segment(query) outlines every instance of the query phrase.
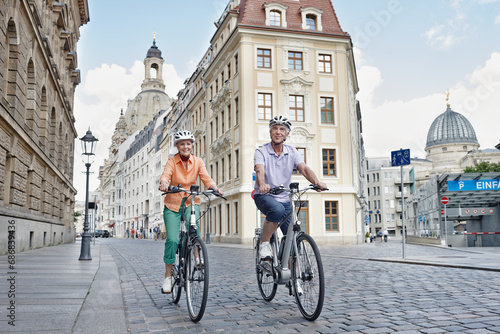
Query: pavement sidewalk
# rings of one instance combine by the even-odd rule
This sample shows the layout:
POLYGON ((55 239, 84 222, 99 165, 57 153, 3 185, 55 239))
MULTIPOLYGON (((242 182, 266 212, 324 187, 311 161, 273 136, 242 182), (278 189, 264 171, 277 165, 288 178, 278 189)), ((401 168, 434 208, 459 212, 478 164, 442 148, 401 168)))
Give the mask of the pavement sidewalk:
POLYGON ((0 332, 43 333, 128 333, 117 266, 107 247, 97 242, 91 245, 92 261, 79 261, 81 245, 79 238, 77 242, 27 251, 15 254, 14 268, 9 268, 8 256, 0 256, 0 265, 3 277, 0 282, 0 303, 1 307, 0 332), (9 311, 5 306, 15 306, 9 311))
MULTIPOLYGON (((0 266, 2 273, 0 284, 0 303, 1 307, 0 332, 37 333, 129 333, 129 321, 126 317, 123 295, 119 272, 119 259, 115 259, 109 246, 97 240, 91 247, 92 261, 78 261, 81 245, 79 238, 75 243, 37 249, 15 254, 15 265, 10 269, 7 255, 0 256, 0 266), (14 319, 15 327, 8 323, 14 319)), ((355 246, 320 246, 322 256, 344 257, 353 259, 405 263, 496 271, 500 271, 500 248, 468 248, 464 249, 413 245, 408 245, 408 255, 404 258, 395 256, 401 248, 401 243, 395 241, 387 243, 366 244, 355 246)), ((234 247, 247 248, 252 246, 242 245, 212 243, 210 247, 234 247)))

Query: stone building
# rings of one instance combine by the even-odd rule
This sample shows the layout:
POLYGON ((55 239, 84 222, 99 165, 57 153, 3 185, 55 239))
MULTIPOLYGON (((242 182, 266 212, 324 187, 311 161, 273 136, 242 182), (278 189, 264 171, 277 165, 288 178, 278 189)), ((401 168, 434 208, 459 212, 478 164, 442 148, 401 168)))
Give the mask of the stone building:
MULTIPOLYGON (((440 184, 447 175, 460 175, 466 167, 473 167, 483 162, 495 163, 500 162, 500 149, 481 149, 474 128, 467 118, 461 114, 452 110, 451 105, 447 103, 446 110, 435 118, 432 122, 427 133, 425 150, 427 154, 425 159, 411 158, 411 164, 404 167, 405 204, 404 204, 407 235, 417 242, 439 243, 445 237, 442 208, 438 199, 443 188, 440 184)), ((387 228, 391 234, 400 237, 402 225, 402 187, 400 171, 400 167, 391 167, 389 158, 385 159, 367 158, 368 170, 368 176, 367 183, 368 187, 369 227, 372 232, 387 228), (396 210, 395 224, 392 218, 396 210)), ((481 197, 471 193, 469 197, 475 197, 475 202, 478 206, 482 200, 486 204, 481 197)), ((450 222, 460 220, 457 215, 449 215, 450 222)), ((462 199, 462 206, 471 204, 462 199)), ((459 178, 467 179, 468 175, 464 175, 459 178)), ((453 234, 453 224, 449 230, 453 234)), ((489 202, 487 206, 496 206, 489 202)))
POLYGON ((77 137, 73 107, 74 91, 80 80, 80 73, 77 67, 77 43, 80 37, 79 28, 89 21, 88 1, 84 0, 45 1, 39 0, 26 1, 0 0, 0 241, 0 253, 4 254, 7 250, 7 231, 15 231, 16 250, 19 251, 73 241, 75 233, 73 224, 74 198, 76 190, 73 186, 73 166, 74 142, 77 137))
MULTIPOLYGON (((250 195, 253 189, 253 157, 255 149, 269 141, 269 120, 276 115, 284 115, 290 118, 293 124, 287 143, 296 147, 320 179, 328 185, 329 191, 321 193, 309 193, 307 204, 302 210, 302 227, 320 243, 355 244, 363 241, 363 229, 361 209, 364 184, 364 154, 361 130, 361 113, 356 98, 358 87, 351 38, 340 26, 330 0, 268 2, 261 0, 234 0, 229 2, 221 17, 215 22, 217 29, 210 41, 210 46, 197 68, 178 95, 166 120, 166 130, 161 144, 164 164, 169 155, 177 152, 171 141, 173 133, 180 129, 189 129, 196 135, 194 154, 204 159, 209 172, 218 185, 224 189, 228 202, 217 198, 212 204, 209 230, 212 240, 233 243, 251 243, 257 221, 261 219, 250 195)), ((293 180, 304 186, 308 182, 301 175, 294 175, 293 180)))
POLYGON ((158 221, 159 214, 152 211, 150 220, 149 211, 159 205, 152 205, 159 200, 149 199, 149 192, 154 193, 153 186, 154 181, 153 174, 150 169, 156 166, 155 158, 148 155, 155 155, 156 146, 151 141, 156 139, 156 124, 162 124, 165 112, 170 108, 172 100, 165 92, 165 84, 162 77, 164 61, 154 39, 152 46, 147 52, 144 62, 145 68, 145 74, 140 93, 134 98, 127 101, 127 107, 125 113, 122 112, 116 125, 109 151, 109 155, 99 172, 101 204, 99 222, 102 229, 107 229, 114 232, 119 237, 124 236, 127 228, 141 226, 149 229, 153 221, 158 221), (148 191, 144 191, 145 186, 148 191))

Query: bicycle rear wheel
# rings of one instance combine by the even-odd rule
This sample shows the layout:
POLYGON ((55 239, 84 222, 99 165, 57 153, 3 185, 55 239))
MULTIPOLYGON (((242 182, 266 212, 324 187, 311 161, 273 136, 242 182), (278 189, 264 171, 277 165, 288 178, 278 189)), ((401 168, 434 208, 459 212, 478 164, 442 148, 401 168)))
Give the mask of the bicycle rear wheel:
MULTIPOLYGON (((273 300, 276 294, 278 284, 275 283, 273 271, 272 261, 261 261, 259 253, 261 240, 262 239, 258 238, 255 247, 255 260, 257 281, 260 293, 264 300, 269 301, 273 300)), ((274 242, 272 241, 271 246, 274 250, 274 242)))
POLYGON ((198 322, 203 316, 207 302, 209 283, 209 270, 208 255, 206 247, 203 241, 198 237, 196 237, 188 255, 186 285, 186 299, 190 317, 193 322, 198 322))
POLYGON ((304 233, 297 235, 297 246, 298 254, 294 254, 292 258, 291 275, 295 298, 300 311, 307 320, 312 321, 318 318, 322 310, 324 300, 325 288, 323 267, 321 257, 317 246, 312 237, 304 233))
POLYGON ((175 262, 172 266, 171 274, 172 272, 172 289, 171 293, 173 301, 176 305, 179 302, 181 294, 182 288, 180 270, 180 247, 178 247, 175 258, 175 262))

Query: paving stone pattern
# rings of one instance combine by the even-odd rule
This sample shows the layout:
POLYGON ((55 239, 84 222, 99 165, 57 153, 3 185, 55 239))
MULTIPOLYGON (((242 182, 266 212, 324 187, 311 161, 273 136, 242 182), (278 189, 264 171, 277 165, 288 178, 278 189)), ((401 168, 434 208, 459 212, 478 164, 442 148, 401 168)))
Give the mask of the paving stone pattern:
MULTIPOLYGON (((178 306, 172 303, 171 296, 160 294, 160 286, 165 272, 162 260, 164 243, 160 241, 121 239, 102 239, 102 246, 107 246, 118 265, 128 328, 131 333, 364 333, 500 333, 500 272, 386 262, 369 261, 370 258, 401 257, 402 244, 396 241, 355 246, 330 247, 324 246, 320 247, 325 269, 326 285, 326 295, 322 314, 315 322, 309 322, 302 317, 292 297, 284 286, 279 286, 277 295, 272 302, 266 302, 260 297, 253 265, 253 252, 249 246, 208 245, 210 264, 210 283, 209 298, 204 318, 198 323, 193 323, 188 316, 184 290, 178 306)), ((431 256, 460 257, 465 253, 451 249, 413 245, 407 245, 405 249, 408 257, 427 257, 431 256)))

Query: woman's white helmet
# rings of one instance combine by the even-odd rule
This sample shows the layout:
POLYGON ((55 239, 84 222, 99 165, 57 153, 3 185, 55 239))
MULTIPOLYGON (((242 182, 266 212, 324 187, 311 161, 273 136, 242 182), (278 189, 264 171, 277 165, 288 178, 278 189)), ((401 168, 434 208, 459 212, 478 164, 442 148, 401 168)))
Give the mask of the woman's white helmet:
POLYGON ((192 140, 190 141, 194 143, 195 139, 193 134, 189 131, 185 130, 180 130, 174 134, 174 145, 176 145, 179 141, 184 140, 192 140))
POLYGON ((276 116, 270 120, 269 125, 269 129, 270 129, 275 125, 279 125, 284 126, 287 130, 288 133, 289 131, 290 133, 292 124, 291 123, 288 119, 287 117, 283 116, 279 115, 281 116, 276 116))

